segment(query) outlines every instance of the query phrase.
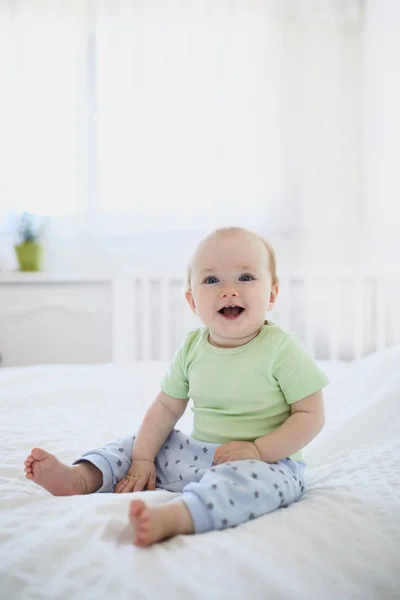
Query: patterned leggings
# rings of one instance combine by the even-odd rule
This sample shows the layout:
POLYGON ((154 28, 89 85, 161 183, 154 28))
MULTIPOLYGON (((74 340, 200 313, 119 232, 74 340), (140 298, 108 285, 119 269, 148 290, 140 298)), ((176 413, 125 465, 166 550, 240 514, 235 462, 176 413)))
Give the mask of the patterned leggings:
MULTIPOLYGON (((304 463, 294 461, 288 458, 272 464, 256 460, 241 460, 212 466, 214 453, 220 444, 207 443, 199 441, 177 430, 173 430, 155 460, 157 487, 174 492, 182 492, 178 499, 186 503, 192 517, 196 533, 232 527, 298 501, 304 493, 304 463)), ((135 436, 129 436, 86 453, 77 462, 88 461, 95 465, 103 473, 103 484, 98 492, 112 492, 118 481, 125 477, 130 467, 132 452, 135 436)))

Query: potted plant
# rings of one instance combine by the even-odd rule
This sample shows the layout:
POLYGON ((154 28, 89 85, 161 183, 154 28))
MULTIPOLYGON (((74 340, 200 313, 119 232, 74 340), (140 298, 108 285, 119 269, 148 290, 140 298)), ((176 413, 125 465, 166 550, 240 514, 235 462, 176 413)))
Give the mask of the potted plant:
POLYGON ((17 257, 20 271, 40 271, 42 266, 43 248, 40 242, 41 233, 41 228, 37 219, 31 213, 24 213, 19 220, 19 231, 20 243, 15 246, 15 250, 17 257))

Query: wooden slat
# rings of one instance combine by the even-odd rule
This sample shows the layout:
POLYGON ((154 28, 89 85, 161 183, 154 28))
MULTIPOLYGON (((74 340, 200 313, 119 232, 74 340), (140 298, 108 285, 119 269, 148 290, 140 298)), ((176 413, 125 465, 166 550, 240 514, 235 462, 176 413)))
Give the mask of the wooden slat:
POLYGON ((340 334, 340 304, 341 300, 339 292, 340 280, 339 276, 336 273, 329 277, 329 284, 327 288, 329 296, 326 305, 329 306, 329 316, 328 320, 329 324, 329 341, 328 339, 329 347, 329 359, 335 362, 340 360, 341 343, 340 334))
POLYGON ((365 348, 364 324, 365 306, 365 300, 363 291, 364 279, 363 277, 356 277, 354 284, 354 295, 355 317, 354 349, 354 354, 353 358, 357 359, 364 355, 365 348))
POLYGON ((386 281, 384 277, 380 277, 376 279, 376 350, 379 351, 383 350, 386 346, 386 298, 385 291, 386 281))
POLYGON ((150 303, 150 279, 144 275, 140 282, 140 311, 139 315, 140 321, 140 347, 139 360, 147 361, 151 359, 151 326, 150 303))
POLYGON ((161 356, 162 360, 169 360, 171 357, 171 338, 170 334, 171 318, 170 304, 171 290, 171 279, 164 277, 159 282, 161 287, 159 301, 159 308, 161 312, 160 335, 161 356))
POLYGON ((136 307, 135 280, 121 272, 114 278, 113 285, 112 333, 112 348, 113 362, 121 364, 128 364, 137 360, 136 347, 135 341, 138 333, 136 327, 136 307))
POLYGON ((304 278, 303 283, 304 312, 305 335, 304 342, 306 349, 312 357, 315 358, 316 352, 314 332, 314 308, 315 300, 314 296, 315 282, 311 276, 308 278, 304 278))

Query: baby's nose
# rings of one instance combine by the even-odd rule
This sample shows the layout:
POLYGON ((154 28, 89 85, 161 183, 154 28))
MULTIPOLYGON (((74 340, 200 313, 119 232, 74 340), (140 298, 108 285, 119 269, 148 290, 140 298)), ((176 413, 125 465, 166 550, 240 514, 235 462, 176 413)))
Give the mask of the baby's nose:
POLYGON ((239 295, 237 290, 233 288, 226 288, 222 290, 221 291, 221 296, 222 298, 229 297, 236 297, 239 295))

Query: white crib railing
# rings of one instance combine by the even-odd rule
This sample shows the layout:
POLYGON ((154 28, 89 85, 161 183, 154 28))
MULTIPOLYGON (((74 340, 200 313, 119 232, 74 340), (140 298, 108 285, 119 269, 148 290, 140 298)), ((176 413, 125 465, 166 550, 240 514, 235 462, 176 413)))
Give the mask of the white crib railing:
MULTIPOLYGON (((280 291, 276 307, 267 317, 287 330, 296 332, 300 336, 311 355, 315 358, 335 361, 356 359, 362 356, 400 343, 400 272, 373 273, 356 271, 287 273, 280 276, 280 291)), ((196 316, 191 313, 184 297, 184 275, 161 273, 142 273, 132 268, 122 268, 115 276, 113 286, 113 361, 119 363, 127 363, 152 360, 169 360, 186 332, 201 325, 196 316)))

